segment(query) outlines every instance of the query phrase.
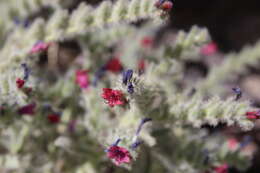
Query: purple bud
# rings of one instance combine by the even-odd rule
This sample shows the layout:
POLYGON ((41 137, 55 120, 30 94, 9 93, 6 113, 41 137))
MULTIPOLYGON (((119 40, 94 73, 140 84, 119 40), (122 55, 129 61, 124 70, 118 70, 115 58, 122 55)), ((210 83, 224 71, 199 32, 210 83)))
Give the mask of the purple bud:
POLYGON ((245 136, 240 144, 239 150, 240 149, 241 149, 246 146, 250 143, 252 142, 252 137, 250 136, 245 136))
POLYGON ((96 86, 97 86, 97 82, 103 77, 106 71, 106 66, 102 66, 102 67, 98 69, 98 70, 95 74, 93 85, 96 86))
POLYGON ((210 160, 209 152, 208 149, 204 149, 202 152, 204 157, 203 160, 203 162, 204 164, 208 164, 210 160))
POLYGON ((131 94, 135 93, 134 92, 134 88, 131 82, 128 86, 128 87, 127 91, 131 94))
POLYGON ((153 120, 150 118, 144 118, 140 121, 142 122, 140 123, 136 132, 136 136, 138 136, 141 130, 143 125, 147 122, 153 120))
POLYGON ((132 78, 133 72, 133 70, 129 69, 125 72, 123 72, 123 79, 122 80, 123 84, 127 85, 128 81, 132 78))
POLYGON ((235 99, 236 101, 240 99, 242 96, 242 92, 240 88, 239 87, 236 87, 232 88, 232 89, 235 94, 236 94, 236 98, 235 99))
POLYGON ((143 143, 144 142, 138 140, 132 144, 131 147, 132 149, 136 149, 139 145, 143 143))
POLYGON ((117 146, 121 140, 120 138, 118 139, 117 139, 115 143, 112 144, 112 146, 117 146))
POLYGON ((27 64, 24 63, 22 64, 21 65, 24 70, 24 78, 22 79, 27 80, 28 80, 29 76, 31 71, 27 65, 27 64))
MULTIPOLYGON (((115 141, 117 142, 115 142, 110 146, 117 146, 121 140, 120 138, 115 141)), ((109 152, 109 149, 106 149, 103 151, 108 152, 109 152)))

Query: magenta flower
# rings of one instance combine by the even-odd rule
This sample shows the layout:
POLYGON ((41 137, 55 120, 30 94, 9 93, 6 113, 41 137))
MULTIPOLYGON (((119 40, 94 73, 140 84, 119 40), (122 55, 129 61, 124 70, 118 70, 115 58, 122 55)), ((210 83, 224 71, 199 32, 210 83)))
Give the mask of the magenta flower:
POLYGON ((32 115, 35 113, 36 104, 35 103, 31 103, 31 104, 26 105, 18 109, 18 114, 22 114, 21 115, 23 114, 32 115))
POLYGON ((87 70, 77 70, 76 73, 76 82, 80 87, 80 88, 84 89, 88 88, 89 84, 89 80, 87 72, 87 70))
POLYGON ((226 164, 223 164, 219 166, 214 168, 214 172, 217 173, 228 173, 228 164, 224 163, 226 164))
POLYGON ((218 49, 216 43, 212 42, 210 43, 209 43, 202 47, 200 51, 202 55, 208 56, 212 55, 216 53, 218 49))
POLYGON ((16 83, 17 88, 22 88, 24 86, 25 82, 25 81, 19 78, 17 78, 16 83))
POLYGON ((107 70, 112 72, 115 73, 122 71, 123 67, 119 58, 115 57, 115 58, 110 59, 107 63, 105 67, 106 69, 107 70))
POLYGON ((107 151, 107 157, 108 157, 114 161, 114 162, 117 166, 123 163, 130 163, 132 159, 132 157, 127 149, 125 149, 125 148, 114 145, 112 147, 111 145, 107 151))
POLYGON ((108 88, 103 88, 102 98, 106 100, 110 107, 112 107, 116 105, 121 105, 125 104, 125 100, 123 94, 120 90, 115 90, 108 88))
POLYGON ((30 53, 39 53, 39 52, 47 50, 50 45, 50 43, 45 43, 41 41, 38 42, 34 45, 30 51, 30 53))
POLYGON ((247 119, 253 120, 260 119, 260 111, 254 111, 252 112, 246 112, 246 115, 247 119))

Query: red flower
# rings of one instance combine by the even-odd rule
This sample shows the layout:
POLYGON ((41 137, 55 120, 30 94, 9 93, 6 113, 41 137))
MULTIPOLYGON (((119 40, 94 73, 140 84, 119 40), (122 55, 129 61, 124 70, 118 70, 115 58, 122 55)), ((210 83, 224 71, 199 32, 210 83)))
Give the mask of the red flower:
POLYGON ((31 103, 31 104, 26 105, 18 109, 18 113, 20 114, 24 114, 33 115, 35 112, 34 108, 35 109, 36 108, 36 104, 35 103, 31 103))
POLYGON ((103 88, 103 90, 102 97, 106 100, 109 105, 110 106, 112 107, 116 105, 123 105, 125 102, 123 95, 123 93, 119 90, 115 90, 108 88, 103 88))
POLYGON ((162 4, 161 8, 166 11, 170 11, 172 9, 173 5, 174 4, 170 1, 166 1, 162 4))
POLYGON ((30 51, 30 53, 36 53, 47 50, 50 45, 50 43, 45 43, 41 41, 38 42, 34 45, 30 51))
POLYGON ((110 159, 114 159, 113 160, 116 165, 119 165, 123 163, 128 163, 132 160, 132 156, 130 154, 128 150, 122 147, 116 146, 111 146, 108 150, 107 155, 110 159))
POLYGON ((202 47, 200 51, 201 53, 202 54, 206 56, 208 56, 212 55, 216 53, 218 49, 216 43, 212 42, 202 47))
POLYGON ((89 85, 89 79, 87 73, 87 71, 85 70, 77 70, 76 73, 76 83, 81 87, 79 88, 83 88, 83 89, 88 87, 89 85))
POLYGON ((217 173, 228 173, 228 165, 227 164, 223 164, 219 166, 214 168, 214 172, 217 173))
POLYGON ((151 47, 153 43, 153 39, 150 37, 147 36, 145 37, 141 40, 141 45, 146 48, 151 47))
POLYGON ((255 111, 251 112, 246 112, 246 116, 248 119, 252 119, 252 120, 256 119, 260 119, 260 112, 258 111, 255 111))
POLYGON ((50 123, 54 123, 54 124, 59 122, 60 120, 60 115, 58 114, 53 113, 55 114, 49 114, 47 117, 50 123))
POLYGON ((114 58, 110 59, 106 65, 106 70, 116 73, 121 71, 123 68, 122 63, 121 65, 120 59, 116 57, 117 58, 114 58))
POLYGON ((16 82, 17 88, 22 88, 24 86, 25 82, 25 81, 19 78, 17 78, 16 82))

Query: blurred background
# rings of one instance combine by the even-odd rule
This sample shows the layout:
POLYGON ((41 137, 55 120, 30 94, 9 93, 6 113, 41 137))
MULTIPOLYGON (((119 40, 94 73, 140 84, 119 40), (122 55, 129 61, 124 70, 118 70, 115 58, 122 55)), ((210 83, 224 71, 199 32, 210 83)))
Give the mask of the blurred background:
MULTIPOLYGON (((174 8, 171 14, 171 28, 183 29, 187 30, 194 25, 204 26, 208 28, 212 38, 217 44, 221 52, 227 53, 233 51, 238 51, 248 44, 253 44, 260 39, 260 0, 248 0, 250 1, 238 0, 235 1, 231 0, 210 0, 212 1, 204 0, 197 1, 191 0, 176 0, 174 3, 174 8)), ((249 67, 250 72, 245 76, 240 76, 238 85, 241 87, 244 93, 256 106, 260 107, 260 66, 257 68, 249 67)), ((247 172, 250 173, 256 173, 260 172, 260 154, 258 150, 251 167, 247 172)), ((249 133, 253 136, 259 148, 260 144, 260 131, 256 130, 249 133)), ((235 129, 223 129, 220 127, 221 130, 228 133, 235 129)), ((204 69, 203 65, 197 63, 196 68, 204 69)), ((231 172, 238 172, 237 170, 231 170, 231 172)), ((259 129, 259 122, 258 127, 259 129)))

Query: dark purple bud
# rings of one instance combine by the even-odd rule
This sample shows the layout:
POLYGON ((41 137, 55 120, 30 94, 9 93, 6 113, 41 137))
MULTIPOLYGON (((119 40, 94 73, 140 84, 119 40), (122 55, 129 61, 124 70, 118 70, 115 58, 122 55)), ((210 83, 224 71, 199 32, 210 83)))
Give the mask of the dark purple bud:
POLYGON ((131 82, 128 86, 128 90, 127 88, 128 93, 133 94, 134 92, 134 88, 131 82))
POLYGON ((203 159, 203 163, 206 164, 208 164, 210 159, 209 154, 209 153, 208 149, 204 149, 202 152, 204 157, 203 159))
POLYGON ((51 104, 47 103, 44 103, 42 107, 44 112, 46 113, 47 112, 53 112, 53 110, 51 104))
POLYGON ((106 66, 102 66, 102 67, 98 69, 98 70, 95 74, 94 80, 93 83, 94 86, 97 86, 97 82, 103 77, 106 71, 106 66))
POLYGON ((188 95, 189 96, 191 96, 195 94, 196 93, 196 89, 194 88, 192 88, 188 95))
POLYGON ((24 78, 22 79, 27 80, 28 80, 29 76, 31 71, 27 65, 27 64, 24 63, 22 64, 21 65, 24 70, 24 78))
POLYGON ((21 23, 20 19, 17 18, 19 17, 15 17, 13 20, 13 22, 17 25, 19 25, 21 23))
POLYGON ((128 81, 132 78, 133 72, 133 70, 129 69, 127 71, 123 72, 123 79, 122 80, 123 84, 127 85, 128 81))
POLYGON ((145 123, 152 120, 151 118, 144 118, 140 121, 142 122, 140 123, 136 132, 136 136, 138 136, 142 128, 145 123))
POLYGON ((149 121, 152 121, 152 118, 143 118, 141 122, 143 124, 149 121))
POLYGON ((21 25, 25 28, 27 28, 28 27, 30 23, 29 24, 29 20, 24 19, 26 20, 20 19, 17 17, 16 16, 13 20, 13 22, 17 25, 21 25))
MULTIPOLYGON (((120 138, 115 141, 117 142, 115 142, 110 146, 117 146, 121 140, 120 138)), ((109 149, 106 149, 103 151, 108 152, 109 152, 109 149)))
POLYGON ((73 132, 75 131, 76 124, 76 120, 71 120, 68 125, 68 131, 72 133, 73 132))
POLYGON ((131 147, 132 149, 136 149, 139 145, 143 143, 144 142, 138 140, 132 144, 131 147))
POLYGON ((28 28, 30 24, 29 20, 24 20, 23 25, 24 28, 28 28))
POLYGON ((112 146, 117 146, 121 140, 120 138, 118 139, 117 139, 115 143, 112 144, 112 146))
POLYGON ((236 87, 232 88, 232 89, 235 94, 236 94, 236 98, 235 99, 236 101, 240 99, 242 96, 242 92, 240 88, 239 87, 236 87))

